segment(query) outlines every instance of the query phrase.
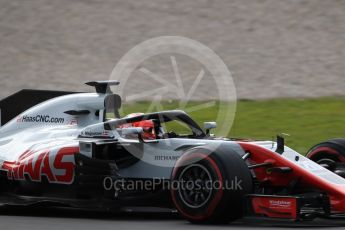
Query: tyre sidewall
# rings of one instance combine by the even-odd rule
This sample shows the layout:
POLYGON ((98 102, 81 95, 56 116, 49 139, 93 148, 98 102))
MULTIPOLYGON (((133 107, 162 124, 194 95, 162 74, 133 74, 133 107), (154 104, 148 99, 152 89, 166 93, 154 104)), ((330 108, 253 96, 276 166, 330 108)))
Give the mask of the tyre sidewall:
POLYGON ((186 218, 192 222, 209 222, 209 223, 230 221, 242 217, 243 212, 244 196, 252 192, 253 184, 250 171, 239 154, 232 150, 219 148, 215 152, 205 148, 196 148, 185 153, 176 164, 176 166, 173 171, 172 178, 173 182, 179 179, 179 175, 189 164, 200 164, 207 168, 212 176, 212 181, 218 181, 214 184, 216 185, 208 202, 203 206, 199 208, 191 208, 186 206, 183 202, 177 190, 171 190, 172 199, 179 212, 186 218), (240 188, 237 188, 237 184, 240 184, 240 188))

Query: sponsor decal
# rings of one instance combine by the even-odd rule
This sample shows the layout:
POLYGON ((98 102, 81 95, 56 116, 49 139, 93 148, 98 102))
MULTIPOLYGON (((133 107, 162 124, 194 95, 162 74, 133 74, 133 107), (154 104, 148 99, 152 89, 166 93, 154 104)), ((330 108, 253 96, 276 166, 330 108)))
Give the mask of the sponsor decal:
POLYGON ((292 206, 292 205, 291 201, 277 200, 271 200, 269 201, 270 207, 271 208, 291 208, 292 206))
POLYGON ((155 161, 177 161, 180 157, 181 156, 177 156, 171 155, 172 156, 159 155, 161 156, 156 156, 154 157, 155 161))
POLYGON ((85 136, 102 137, 110 137, 111 135, 111 133, 110 132, 106 130, 101 130, 103 131, 85 131, 81 134, 85 136))
POLYGON ((32 116, 25 115, 17 117, 17 121, 19 123, 49 123, 62 124, 65 122, 65 118, 57 117, 52 117, 48 115, 40 115, 32 116))
POLYGON ((72 156, 80 150, 75 147, 69 147, 58 150, 56 154, 53 154, 48 150, 39 151, 37 152, 29 150, 25 152, 14 162, 4 161, 1 169, 7 173, 7 178, 10 180, 26 180, 26 177, 30 178, 31 181, 40 182, 44 176, 51 183, 72 184, 74 180, 74 171, 75 163, 71 161, 66 161, 65 157, 72 156))
POLYGON ((71 119, 73 120, 69 120, 71 121, 67 124, 70 126, 77 126, 78 124, 78 120, 75 118, 71 119))
POLYGON ((270 197, 256 196, 258 197, 253 197, 252 202, 252 206, 255 214, 260 215, 264 215, 271 218, 296 219, 297 219, 298 215, 298 203, 296 198, 290 197, 279 197, 281 198, 270 197))

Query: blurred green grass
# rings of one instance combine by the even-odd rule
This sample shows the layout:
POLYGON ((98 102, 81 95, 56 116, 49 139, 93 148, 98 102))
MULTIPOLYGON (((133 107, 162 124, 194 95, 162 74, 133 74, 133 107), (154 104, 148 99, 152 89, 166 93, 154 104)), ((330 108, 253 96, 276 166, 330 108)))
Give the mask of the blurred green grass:
MULTIPOLYGON (((272 140, 278 133, 286 133, 290 135, 286 140, 288 145, 299 152, 303 154, 307 152, 309 148, 321 141, 337 137, 345 137, 345 97, 324 97, 326 98, 304 99, 275 99, 258 101, 244 100, 240 100, 237 104, 237 108, 234 123, 228 137, 240 137, 257 139, 262 140, 272 140)), ((218 112, 219 102, 212 108, 190 113, 191 117, 197 121, 202 128, 203 121, 210 121, 215 120, 218 112)), ((126 114, 134 112, 146 112, 151 103, 142 101, 144 102, 137 102, 132 104, 124 105, 122 113, 126 114)), ((178 101, 162 102, 164 110, 174 109, 178 108, 178 101)), ((189 102, 188 107, 200 104, 200 102, 189 102)), ((223 113, 226 111, 219 111, 223 113)))

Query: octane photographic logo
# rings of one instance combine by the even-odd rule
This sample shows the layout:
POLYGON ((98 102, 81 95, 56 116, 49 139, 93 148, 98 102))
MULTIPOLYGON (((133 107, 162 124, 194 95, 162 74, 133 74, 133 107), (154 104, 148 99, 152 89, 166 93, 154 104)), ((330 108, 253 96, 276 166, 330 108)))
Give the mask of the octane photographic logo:
MULTIPOLYGON (((123 109, 128 105, 137 105, 138 111, 130 111, 135 112, 148 113, 169 110, 182 110, 191 115, 192 119, 196 116, 204 122, 216 121, 219 126, 215 130, 216 134, 220 137, 228 135, 233 123, 236 110, 236 102, 237 100, 235 86, 230 72, 223 60, 210 48, 199 42, 188 38, 176 36, 164 36, 150 39, 138 44, 122 57, 113 70, 110 77, 111 80, 119 80, 121 84, 116 92, 122 97, 123 103, 121 110, 122 116, 127 115, 123 109)), ((171 161, 159 160, 166 158, 154 156, 149 156, 142 158, 141 154, 131 151, 132 155, 138 155, 141 159, 155 165, 171 167, 176 160, 171 161)), ((179 134, 188 134, 188 128, 181 124, 173 124, 176 125, 182 125, 175 130, 173 125, 162 123, 162 129, 166 132, 173 131, 179 134)), ((165 139, 164 142, 166 149, 173 148, 174 140, 165 139)), ((160 156, 171 155, 171 159, 175 159, 176 154, 162 152, 160 156)), ((198 125, 203 127, 203 123, 198 125)))
POLYGON ((144 191, 155 191, 159 190, 168 191, 174 190, 181 191, 195 191, 204 189, 208 191, 216 190, 239 191, 243 191, 243 181, 236 177, 232 180, 222 182, 218 180, 209 180, 205 182, 199 181, 187 180, 189 181, 183 180, 175 181, 160 179, 159 178, 142 180, 119 179, 115 179, 111 177, 105 177, 103 180, 103 186, 104 190, 113 192, 115 199, 119 196, 121 192, 144 191))

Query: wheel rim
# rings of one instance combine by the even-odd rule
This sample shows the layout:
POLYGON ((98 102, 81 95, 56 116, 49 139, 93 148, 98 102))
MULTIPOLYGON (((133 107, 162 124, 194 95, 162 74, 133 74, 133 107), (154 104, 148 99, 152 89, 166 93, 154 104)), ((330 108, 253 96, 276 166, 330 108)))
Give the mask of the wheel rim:
POLYGON ((183 203, 187 206, 191 208, 199 208, 203 206, 210 200, 212 193, 213 188, 212 187, 212 178, 210 173, 207 168, 200 164, 192 164, 183 169, 179 177, 179 181, 183 183, 179 185, 178 191, 179 195, 183 203))
POLYGON ((324 158, 319 160, 318 159, 317 163, 330 170, 330 171, 334 171, 336 168, 336 161, 328 158, 324 158), (325 167, 326 166, 328 167, 325 167))
POLYGON ((343 162, 342 162, 327 158, 324 158, 319 160, 316 162, 324 167, 325 167, 326 164, 327 166, 326 168, 331 171, 344 178, 345 178, 345 163, 343 162))

